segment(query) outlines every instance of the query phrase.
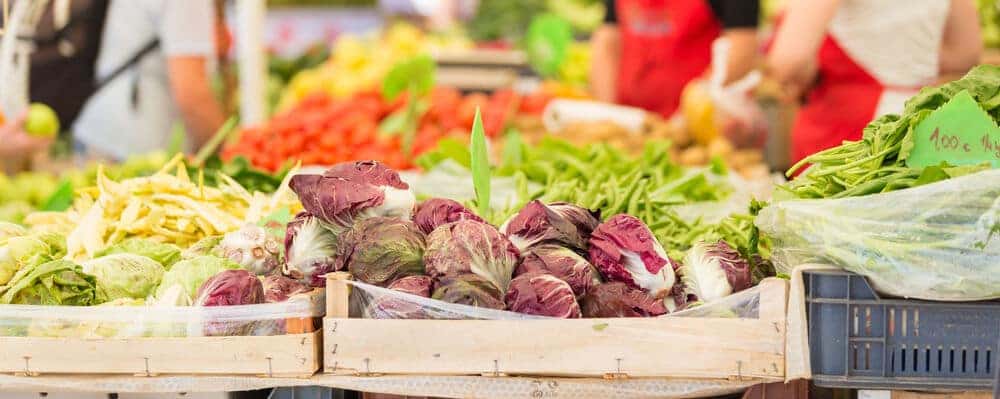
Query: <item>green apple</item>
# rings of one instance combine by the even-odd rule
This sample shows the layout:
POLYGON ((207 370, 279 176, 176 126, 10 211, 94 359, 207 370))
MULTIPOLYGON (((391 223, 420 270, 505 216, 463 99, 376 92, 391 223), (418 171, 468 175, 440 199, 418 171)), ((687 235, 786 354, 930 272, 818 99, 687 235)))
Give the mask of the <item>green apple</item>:
POLYGON ((46 105, 41 103, 30 104, 24 127, 26 132, 30 135, 41 137, 54 137, 59 132, 60 124, 57 116, 53 109, 46 105))

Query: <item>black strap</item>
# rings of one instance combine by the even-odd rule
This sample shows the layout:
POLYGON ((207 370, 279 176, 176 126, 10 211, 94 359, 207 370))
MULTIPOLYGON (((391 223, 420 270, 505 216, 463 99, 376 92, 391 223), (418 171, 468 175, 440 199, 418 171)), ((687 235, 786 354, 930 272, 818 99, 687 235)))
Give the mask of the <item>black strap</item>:
POLYGON ((102 88, 124 72, 139 62, 143 58, 158 48, 160 43, 158 38, 154 38, 141 49, 137 52, 129 59, 114 70, 105 78, 97 82, 94 89, 94 93, 99 92, 102 88))

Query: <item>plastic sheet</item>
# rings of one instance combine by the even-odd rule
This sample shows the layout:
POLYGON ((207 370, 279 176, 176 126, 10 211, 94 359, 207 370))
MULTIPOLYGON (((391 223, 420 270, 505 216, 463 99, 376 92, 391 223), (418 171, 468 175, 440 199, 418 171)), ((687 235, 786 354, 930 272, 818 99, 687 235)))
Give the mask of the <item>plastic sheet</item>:
POLYGON ((888 193, 839 199, 807 200, 792 200, 775 203, 763 210, 756 221, 762 232, 774 240, 772 256, 779 270, 789 274, 796 265, 811 263, 830 263, 867 277, 880 292, 894 296, 944 301, 968 301, 1000 298, 1000 211, 1000 170, 991 170, 932 184, 888 193))
POLYGON ((286 326, 287 319, 321 317, 324 312, 323 295, 309 295, 299 294, 284 302, 263 304, 211 307, 117 306, 92 306, 88 307, 68 306, 0 305, 0 336, 29 337, 118 338, 151 337, 236 336, 259 336, 282 335, 288 333, 286 326))
MULTIPOLYGON (((363 318, 386 319, 486 320, 520 320, 543 319, 547 317, 529 315, 507 311, 454 304, 379 287, 355 281, 347 281, 353 287, 351 297, 351 314, 363 318)), ((712 302, 699 305, 660 317, 675 317, 758 318, 760 303, 760 287, 754 287, 712 302)))

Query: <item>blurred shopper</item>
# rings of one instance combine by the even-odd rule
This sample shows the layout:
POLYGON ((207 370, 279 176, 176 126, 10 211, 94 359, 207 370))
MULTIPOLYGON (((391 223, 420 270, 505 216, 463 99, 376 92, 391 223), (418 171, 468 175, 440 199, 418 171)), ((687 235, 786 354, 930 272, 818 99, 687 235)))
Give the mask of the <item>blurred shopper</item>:
POLYGON ((905 100, 917 92, 920 87, 936 83, 939 75, 963 73, 978 63, 983 48, 974 0, 911 0, 904 2, 877 0, 789 0, 768 57, 769 72, 783 87, 784 92, 791 100, 805 99, 792 130, 792 163, 818 151, 839 145, 843 140, 859 140, 866 124, 881 114, 901 112, 905 100))
POLYGON ((100 53, 97 62, 97 77, 102 86, 88 101, 73 128, 77 145, 84 152, 118 159, 167 147, 174 122, 180 120, 186 126, 189 151, 207 141, 224 120, 224 113, 211 87, 211 74, 217 54, 223 46, 217 46, 217 30, 223 19, 217 14, 214 0, 111 0, 107 13, 100 53))
POLYGON ((606 0, 607 9, 605 24, 594 33, 591 40, 592 54, 591 88, 595 99, 639 107, 669 117, 677 110, 683 88, 691 81, 706 75, 711 63, 711 49, 713 41, 721 36, 727 38, 730 44, 725 74, 727 82, 739 80, 755 67, 754 60, 757 52, 756 31, 759 15, 759 0, 606 0))

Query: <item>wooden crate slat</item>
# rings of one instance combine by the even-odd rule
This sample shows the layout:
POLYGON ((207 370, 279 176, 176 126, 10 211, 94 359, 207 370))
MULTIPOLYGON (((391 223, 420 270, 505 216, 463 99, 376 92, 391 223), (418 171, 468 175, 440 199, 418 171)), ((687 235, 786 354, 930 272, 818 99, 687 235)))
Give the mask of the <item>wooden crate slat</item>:
POLYGON ((320 367, 321 332, 315 331, 310 333, 269 336, 99 339, 15 337, 0 337, 0 372, 34 374, 57 373, 117 374, 243 374, 267 376, 310 376, 320 367))
MULTIPOLYGON (((788 285, 782 280, 770 279, 761 286, 759 318, 754 319, 682 317, 549 320, 389 320, 338 318, 324 318, 325 372, 334 374, 529 375, 583 377, 626 375, 630 377, 727 378, 759 378, 778 381, 784 377, 785 313, 788 285)), ((328 283, 328 301, 332 308, 344 309, 348 291, 342 276, 330 276, 328 283)))

